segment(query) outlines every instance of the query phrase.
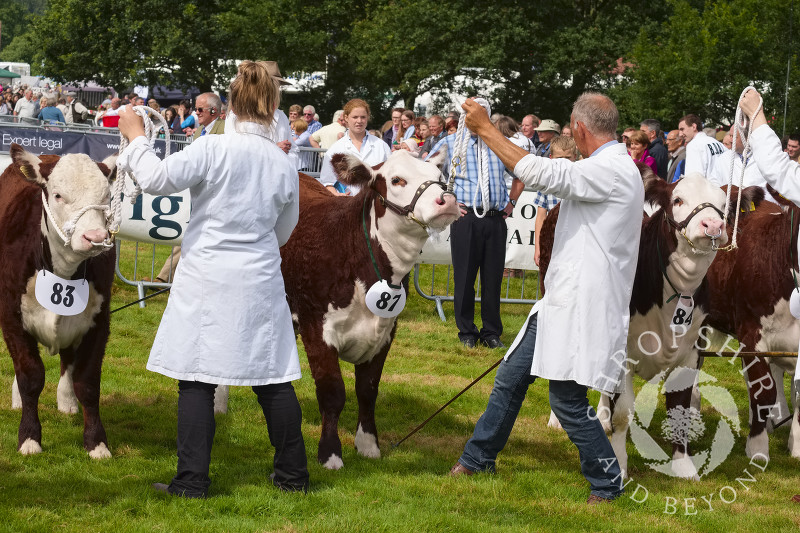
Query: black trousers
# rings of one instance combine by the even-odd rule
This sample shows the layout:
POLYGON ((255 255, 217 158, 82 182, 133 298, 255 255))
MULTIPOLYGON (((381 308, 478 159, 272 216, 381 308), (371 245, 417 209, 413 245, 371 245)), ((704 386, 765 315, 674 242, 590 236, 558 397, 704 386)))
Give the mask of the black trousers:
MULTIPOLYGON (((179 381, 177 444, 178 465, 176 474, 169 486, 169 491, 191 497, 206 496, 211 482, 209 476, 210 459, 215 430, 214 407, 214 394, 216 385, 190 381, 179 381)), ((275 450, 273 463, 274 473, 273 482, 276 486, 289 490, 307 490, 309 481, 305 448, 301 431, 302 413, 291 382, 252 387, 262 408, 267 423, 269 439, 275 450)))
POLYGON ((506 250, 507 228, 505 219, 501 216, 486 216, 479 219, 469 207, 467 214, 451 225, 450 236, 451 254, 454 271, 454 312, 460 338, 486 339, 500 336, 502 332, 502 325, 500 313, 500 299, 506 250), (482 327, 479 331, 474 322, 475 294, 474 284, 479 271, 480 273, 482 327))

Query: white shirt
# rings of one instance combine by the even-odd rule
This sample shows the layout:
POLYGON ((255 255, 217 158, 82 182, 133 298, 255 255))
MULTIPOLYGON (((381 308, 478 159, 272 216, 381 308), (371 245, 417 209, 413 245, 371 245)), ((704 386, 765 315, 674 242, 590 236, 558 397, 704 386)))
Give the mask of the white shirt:
MULTIPOLYGON (((559 217, 555 230, 552 257, 547 274, 545 295, 531 311, 531 316, 538 311, 538 325, 532 374, 547 379, 571 381, 602 391, 613 392, 624 384, 621 378, 629 324, 629 306, 638 257, 644 199, 644 189, 639 171, 628 154, 624 143, 607 144, 591 157, 575 162, 564 159, 552 159, 529 155, 520 160, 513 173, 532 189, 554 195, 562 199, 559 217)), ((517 339, 508 352, 516 349, 517 339)))
MULTIPOLYGON (((331 162, 331 157, 337 153, 352 154, 359 158, 362 162, 371 167, 379 164, 385 161, 391 153, 389 146, 381 139, 366 132, 362 142, 360 151, 356 148, 351 139, 349 133, 345 133, 345 135, 331 146, 325 154, 320 173, 319 181, 326 186, 333 186, 337 181, 337 176, 334 171, 331 162)), ((360 186, 348 185, 351 190, 351 194, 354 195, 360 190, 360 186)))
POLYGON ((764 189, 766 201, 774 201, 772 197, 766 189, 766 180, 752 157, 748 161, 744 168, 744 179, 741 183, 742 177, 743 158, 737 153, 732 150, 728 150, 719 157, 708 179, 712 183, 720 187, 729 185, 730 181, 730 166, 732 160, 734 165, 733 172, 733 185, 738 187, 742 183, 742 187, 758 186, 764 189))
POLYGON ((700 131, 694 137, 686 146, 685 176, 695 172, 707 178, 712 174, 713 168, 720 156, 728 150, 724 145, 700 131))
POLYGON ((335 143, 339 138, 339 134, 343 134, 346 130, 346 128, 337 122, 330 124, 322 127, 311 135, 311 139, 318 143, 322 149, 327 149, 335 143))
POLYGON ((299 182, 297 173, 287 157, 267 136, 266 127, 241 121, 236 130, 222 135, 206 135, 162 161, 154 153, 143 136, 136 138, 120 155, 118 163, 123 169, 131 170, 144 191, 153 194, 169 194, 189 188, 192 200, 192 216, 187 227, 173 287, 147 363, 148 369, 173 378, 219 384, 250 386, 287 382, 301 377, 297 347, 282 275, 279 249, 288 239, 299 218, 299 182))
POLYGON ((34 116, 35 102, 23 97, 18 100, 14 109, 17 116, 24 117, 32 118, 34 116))

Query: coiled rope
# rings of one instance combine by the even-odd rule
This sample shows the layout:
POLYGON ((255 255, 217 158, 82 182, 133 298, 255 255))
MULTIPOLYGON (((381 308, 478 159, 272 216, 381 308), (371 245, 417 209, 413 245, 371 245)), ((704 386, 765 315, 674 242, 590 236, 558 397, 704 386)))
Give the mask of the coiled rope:
MULTIPOLYGON (((117 176, 112 190, 109 226, 109 238, 112 242, 119 230, 122 218, 122 195, 128 196, 132 205, 141 192, 141 188, 132 174, 122 168, 117 164, 117 176), (133 185, 131 190, 126 191, 125 187, 128 177, 133 185)), ((165 157, 170 156, 170 133, 169 126, 161 114, 147 106, 136 106, 131 109, 143 119, 145 133, 149 146, 153 149, 160 130, 164 129, 165 151, 165 157), (151 116, 155 116, 160 124, 156 125, 151 116)), ((119 154, 121 155, 130 143, 120 132, 119 154)), ((124 112, 126 108, 121 108, 120 112, 124 112)))
MULTIPOLYGON (((490 209, 489 158, 488 147, 480 137, 478 137, 477 144, 478 184, 472 202, 474 214, 479 218, 483 218, 490 209), (481 195, 482 214, 478 212, 477 198, 479 191, 481 195)), ((466 114, 462 113, 459 119, 458 128, 456 133, 452 159, 450 165, 450 178, 448 184, 447 191, 453 194, 455 177, 466 179, 466 172, 467 152, 471 139, 471 133, 465 125, 466 114)), ((487 114, 491 115, 491 109, 488 101, 482 98, 475 98, 476 102, 486 109, 487 114)))
MULTIPOLYGON (((737 248, 737 233, 740 213, 743 184, 747 162, 752 155, 752 148, 749 141, 753 126, 753 120, 748 120, 739 103, 737 103, 732 139, 732 150, 736 152, 737 139, 741 138, 743 146, 742 157, 742 167, 739 181, 735 216, 731 242, 728 246, 714 248, 715 250, 730 251, 737 248)), ((728 221, 731 204, 731 192, 734 180, 735 152, 729 167, 729 176, 723 220, 728 221)), ((737 102, 741 102, 741 100, 749 90, 757 90, 752 86, 748 86, 742 92, 737 102)), ((753 116, 756 116, 763 106, 763 98, 759 97, 759 104, 753 116)))

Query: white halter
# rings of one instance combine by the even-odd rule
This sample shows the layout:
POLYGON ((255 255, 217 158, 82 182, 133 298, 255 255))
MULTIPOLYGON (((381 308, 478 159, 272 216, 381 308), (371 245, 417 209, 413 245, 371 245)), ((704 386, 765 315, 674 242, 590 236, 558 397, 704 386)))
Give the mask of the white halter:
MULTIPOLYGON (((46 195, 43 189, 42 194, 42 201, 44 210, 48 219, 56 232, 64 242, 64 246, 68 246, 75 231, 78 220, 89 210, 96 210, 103 211, 106 216, 107 224, 110 214, 109 205, 101 205, 97 204, 85 206, 80 210, 69 220, 64 223, 63 228, 59 227, 50 209, 46 195)), ((100 243, 92 242, 93 246, 102 246, 108 248, 114 245, 107 240, 100 243)))
MULTIPOLYGON (((473 199, 473 209, 476 216, 480 218, 486 216, 490 206, 489 201, 490 195, 489 172, 488 161, 489 163, 488 148, 484 141, 479 137, 477 142, 478 146, 477 158, 478 170, 478 184, 473 199), (479 190, 481 195, 483 214, 478 214, 477 197, 479 190)), ((465 125, 466 115, 462 113, 459 119, 458 128, 456 133, 452 159, 450 165, 450 178, 447 191, 452 193, 456 176, 465 178, 466 172, 467 151, 472 135, 465 125), (458 166, 459 171, 455 170, 458 166)), ((486 109, 487 114, 491 115, 491 109, 487 100, 480 98, 475 98, 476 102, 486 109)))

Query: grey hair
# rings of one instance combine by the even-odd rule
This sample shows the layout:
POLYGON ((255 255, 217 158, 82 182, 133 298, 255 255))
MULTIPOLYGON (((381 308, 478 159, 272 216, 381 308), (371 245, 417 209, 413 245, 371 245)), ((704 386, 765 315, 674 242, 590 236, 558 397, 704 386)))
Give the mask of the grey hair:
POLYGON ((640 124, 640 126, 646 126, 650 130, 655 132, 657 137, 659 137, 661 133, 661 125, 659 121, 654 119, 644 119, 640 124))
POLYGON ((335 112, 333 116, 333 123, 338 122, 339 119, 344 112, 342 109, 340 109, 335 112))
POLYGON ((619 119, 619 114, 616 106, 610 98, 600 93, 588 91, 580 95, 573 105, 572 115, 575 122, 582 122, 593 136, 603 138, 616 138, 616 131, 619 119))
POLYGON ((310 105, 306 105, 303 109, 304 114, 307 110, 311 110, 309 111, 313 114, 317 113, 314 107, 315 106, 310 105))
POLYGON ((58 101, 56 95, 53 93, 47 93, 45 96, 46 101, 48 106, 52 106, 51 107, 56 105, 58 101))
POLYGON ((216 94, 212 92, 208 92, 210 93, 205 93, 200 96, 205 96, 207 106, 211 107, 217 110, 217 112, 222 112, 222 102, 220 97, 216 94))

